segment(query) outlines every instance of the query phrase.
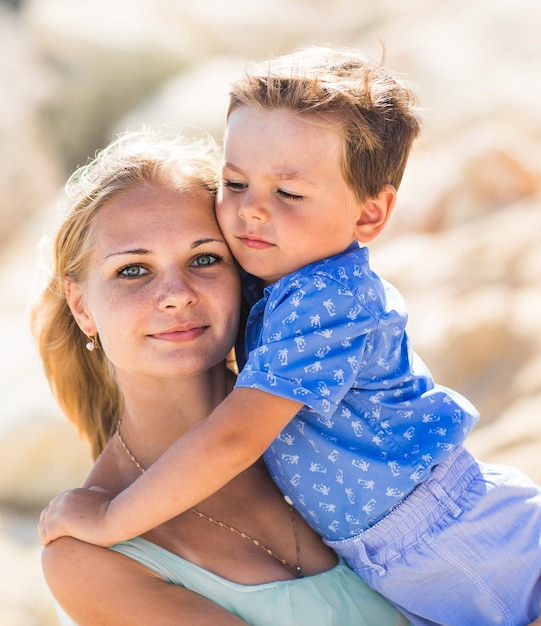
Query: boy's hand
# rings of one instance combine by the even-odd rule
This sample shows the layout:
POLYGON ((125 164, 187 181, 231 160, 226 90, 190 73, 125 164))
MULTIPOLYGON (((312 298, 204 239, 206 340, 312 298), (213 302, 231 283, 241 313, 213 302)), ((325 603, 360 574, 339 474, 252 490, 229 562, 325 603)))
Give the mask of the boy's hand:
POLYGON ((89 489, 80 488, 68 490, 53 499, 41 514, 38 529, 41 542, 45 546, 52 541, 62 536, 71 536, 85 542, 107 547, 115 542, 106 537, 106 528, 105 519, 113 494, 99 488, 94 487, 89 489))

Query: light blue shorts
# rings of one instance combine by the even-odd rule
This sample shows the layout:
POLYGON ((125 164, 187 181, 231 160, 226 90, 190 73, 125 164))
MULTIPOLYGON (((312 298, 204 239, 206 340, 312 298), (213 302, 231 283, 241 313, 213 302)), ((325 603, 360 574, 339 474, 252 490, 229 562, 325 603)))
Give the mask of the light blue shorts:
POLYGON ((386 597, 417 625, 474 626, 525 626, 539 617, 541 596, 541 488, 535 485, 523 474, 511 468, 480 463, 468 452, 460 447, 447 462, 435 467, 430 479, 418 487, 395 509, 372 527, 352 538, 340 541, 326 541, 369 585, 386 597))

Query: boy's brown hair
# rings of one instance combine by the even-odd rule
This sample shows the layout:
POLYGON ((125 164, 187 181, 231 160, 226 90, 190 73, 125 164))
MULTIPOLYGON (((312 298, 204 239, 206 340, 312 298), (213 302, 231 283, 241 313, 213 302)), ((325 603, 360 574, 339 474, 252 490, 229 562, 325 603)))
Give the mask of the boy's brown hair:
POLYGON ((421 128, 416 94, 393 73, 380 64, 370 60, 353 50, 318 47, 308 47, 291 54, 258 64, 246 70, 232 85, 228 115, 236 108, 243 106, 267 109, 286 108, 315 123, 337 128, 344 139, 342 166, 344 178, 360 202, 376 197, 388 183, 398 189, 403 175, 412 144, 421 128))

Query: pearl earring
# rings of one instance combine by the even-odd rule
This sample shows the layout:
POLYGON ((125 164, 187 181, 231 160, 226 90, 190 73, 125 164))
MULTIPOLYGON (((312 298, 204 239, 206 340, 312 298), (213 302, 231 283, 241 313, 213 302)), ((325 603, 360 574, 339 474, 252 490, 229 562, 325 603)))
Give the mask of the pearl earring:
POLYGON ((96 349, 97 345, 96 344, 96 340, 95 336, 91 336, 87 335, 88 340, 89 340, 85 345, 86 349, 90 352, 92 352, 96 349))

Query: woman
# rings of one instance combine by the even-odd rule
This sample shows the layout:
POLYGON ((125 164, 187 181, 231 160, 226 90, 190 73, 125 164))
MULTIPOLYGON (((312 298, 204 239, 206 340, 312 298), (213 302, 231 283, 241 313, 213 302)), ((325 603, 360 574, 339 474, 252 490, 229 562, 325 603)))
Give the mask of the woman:
MULTIPOLYGON (((238 331, 240 290, 238 269, 216 223, 213 204, 218 170, 215 152, 208 142, 191 143, 145 131, 121 137, 68 181, 64 217, 55 241, 52 278, 32 316, 47 377, 60 405, 90 443, 96 462, 83 486, 118 493, 145 471, 176 439, 210 414, 232 388, 234 373, 225 365, 238 331)), ((218 624, 286 625, 377 624, 381 626, 404 623, 398 613, 329 551, 282 497, 270 479, 260 461, 196 507, 140 537, 107 550, 65 537, 52 543, 42 553, 45 578, 59 604, 77 624, 218 624)))

